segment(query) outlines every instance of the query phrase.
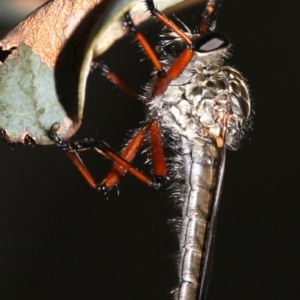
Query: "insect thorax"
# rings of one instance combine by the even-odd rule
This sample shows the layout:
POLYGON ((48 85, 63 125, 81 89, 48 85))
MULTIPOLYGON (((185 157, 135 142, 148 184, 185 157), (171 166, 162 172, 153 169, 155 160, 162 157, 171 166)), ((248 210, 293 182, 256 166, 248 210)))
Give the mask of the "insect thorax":
MULTIPOLYGON (((156 119, 162 128, 169 128, 175 133, 185 137, 190 141, 196 144, 202 145, 205 143, 214 143, 212 135, 222 136, 226 116, 230 115, 227 126, 226 144, 229 149, 235 150, 239 148, 241 131, 246 121, 250 114, 250 101, 247 87, 241 74, 233 68, 224 65, 224 58, 229 55, 227 48, 207 53, 206 54, 195 52, 191 60, 183 72, 176 80, 172 81, 163 95, 152 98, 149 103, 150 117, 156 119)), ((168 65, 172 64, 173 58, 168 58, 164 63, 168 65)))

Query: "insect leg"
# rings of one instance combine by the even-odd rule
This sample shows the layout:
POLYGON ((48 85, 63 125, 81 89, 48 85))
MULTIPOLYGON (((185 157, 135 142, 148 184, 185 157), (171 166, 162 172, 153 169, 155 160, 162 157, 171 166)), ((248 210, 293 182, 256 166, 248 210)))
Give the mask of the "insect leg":
MULTIPOLYGON (((130 141, 122 152, 121 155, 126 161, 131 162, 144 140, 146 133, 146 128, 141 128, 138 132, 131 141, 130 141)), ((121 165, 116 163, 103 181, 101 185, 101 191, 105 192, 109 190, 118 183, 121 177, 126 171, 126 169, 121 165)))
POLYGON ((187 45, 192 46, 192 42, 187 34, 182 30, 175 24, 162 13, 158 10, 155 7, 153 0, 145 0, 146 4, 151 14, 160 21, 171 30, 174 32, 185 41, 187 45))
POLYGON ((111 148, 109 145, 102 141, 95 141, 95 140, 91 143, 95 145, 89 145, 89 143, 88 142, 87 146, 92 147, 98 152, 103 155, 109 158, 118 164, 122 167, 127 171, 133 175, 138 179, 149 186, 157 188, 158 187, 156 183, 150 180, 150 178, 146 176, 139 171, 135 168, 125 159, 111 148))
POLYGON ((67 153, 69 157, 74 164, 78 169, 82 175, 86 180, 91 187, 95 189, 99 189, 99 187, 95 180, 86 167, 80 157, 77 151, 68 150, 67 153))
MULTIPOLYGON (((180 69, 179 74, 176 73, 173 68, 171 73, 167 77, 167 73, 163 69, 155 53, 144 37, 137 29, 135 26, 129 13, 128 12, 124 14, 125 24, 129 30, 129 31, 133 33, 143 48, 149 58, 155 67, 158 71, 157 76, 161 78, 166 77, 170 80, 177 78, 185 67, 187 65, 182 62, 187 60, 187 55, 185 54, 182 59, 180 59, 182 65, 180 69)), ((187 34, 184 32, 163 14, 156 9, 154 5, 153 1, 146 1, 148 8, 153 15, 161 21, 167 26, 174 32, 178 34, 187 44, 187 45, 192 46, 192 42, 187 34)), ((178 69, 178 63, 175 68, 178 69)), ((191 59, 189 57, 188 61, 191 59)))
MULTIPOLYGON (((150 128, 151 146, 152 152, 153 170, 155 181, 152 185, 154 184, 156 188, 159 188, 163 183, 166 176, 166 164, 163 149, 159 128, 156 122, 151 122, 149 130, 150 128)), ((126 159, 126 161, 131 162, 138 150, 142 144, 146 134, 146 128, 142 128, 134 137, 128 144, 121 154, 122 158, 126 159)), ((101 185, 101 189, 104 193, 109 190, 118 183, 122 175, 125 173, 126 169, 121 165, 116 163, 101 185)))
POLYGON ((209 31, 211 31, 215 30, 216 24, 216 18, 219 7, 222 0, 209 0, 207 3, 206 7, 202 15, 202 19, 200 25, 200 33, 203 34, 209 31))
POLYGON ((170 82, 178 77, 186 67, 192 57, 194 52, 192 48, 193 48, 193 44, 189 36, 175 24, 162 13, 158 10, 155 7, 153 0, 146 0, 147 6, 152 15, 160 21, 172 31, 175 33, 185 41, 188 47, 180 56, 171 66, 167 72, 158 72, 156 81, 154 83, 152 91, 152 95, 155 96, 163 95, 167 88, 170 82))
POLYGON ((127 84, 122 81, 116 74, 111 71, 107 65, 102 62, 92 62, 91 65, 91 71, 98 70, 100 70, 105 77, 107 78, 117 86, 121 89, 129 96, 133 99, 135 100, 139 100, 139 98, 137 94, 129 87, 128 88, 127 84))
POLYGON ((166 165, 161 138, 160 131, 157 122, 153 121, 150 125, 151 143, 152 155, 153 167, 153 171, 157 184, 162 184, 164 180, 166 177, 166 165))
POLYGON ((95 188, 101 191, 105 192, 116 184, 123 173, 127 171, 144 183, 152 187, 157 188, 161 186, 143 174, 135 168, 127 161, 125 157, 133 158, 138 149, 142 143, 143 138, 145 134, 143 129, 135 136, 124 151, 124 157, 112 149, 108 144, 101 140, 96 140, 92 138, 86 138, 73 142, 62 140, 58 135, 59 128, 56 122, 52 127, 49 135, 52 140, 60 147, 67 152, 69 157, 92 188, 95 188), (115 178, 116 182, 109 186, 97 183, 87 169, 80 157, 78 152, 81 151, 90 149, 92 148, 104 156, 109 158, 115 162, 115 178))
POLYGON ((165 71, 162 66, 155 52, 149 44, 143 35, 138 30, 134 24, 130 14, 128 12, 124 14, 124 17, 125 25, 128 29, 135 37, 140 44, 143 49, 150 60, 158 72, 158 76, 165 76, 165 71))
POLYGON ((153 86, 152 93, 153 96, 158 96, 163 95, 171 81, 176 79, 182 72, 190 61, 192 57, 194 52, 191 48, 187 48, 172 65, 171 65, 166 74, 166 76, 162 77, 158 76, 153 86))

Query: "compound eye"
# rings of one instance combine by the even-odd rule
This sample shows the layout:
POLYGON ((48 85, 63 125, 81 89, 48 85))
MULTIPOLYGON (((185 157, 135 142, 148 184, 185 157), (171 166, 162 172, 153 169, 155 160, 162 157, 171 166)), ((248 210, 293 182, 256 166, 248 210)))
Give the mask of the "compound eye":
POLYGON ((228 47, 230 43, 228 36, 222 33, 218 32, 209 32, 199 37, 193 42, 194 50, 197 52, 202 53, 206 53, 214 51, 223 48, 228 47))

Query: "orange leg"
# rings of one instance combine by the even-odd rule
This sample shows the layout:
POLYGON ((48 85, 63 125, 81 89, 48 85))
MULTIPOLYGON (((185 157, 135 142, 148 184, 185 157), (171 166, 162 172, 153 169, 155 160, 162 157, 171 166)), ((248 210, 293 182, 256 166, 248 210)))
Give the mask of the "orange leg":
POLYGON ((202 16, 202 20, 200 24, 200 33, 203 34, 207 33, 209 30, 213 30, 215 25, 212 21, 211 21, 216 14, 218 6, 218 0, 209 0, 207 3, 206 8, 202 16))
POLYGON ((166 26, 171 30, 174 32, 185 41, 187 45, 192 46, 192 42, 187 34, 183 31, 169 19, 162 13, 156 9, 154 4, 153 0, 147 0, 145 1, 149 10, 153 16, 154 16, 166 26))
MULTIPOLYGON (((95 141, 95 146, 91 146, 98 152, 114 161, 116 164, 120 166, 120 169, 124 168, 127 171, 133 175, 138 179, 144 183, 148 185, 153 187, 157 187, 156 183, 152 181, 151 180, 151 179, 143 174, 135 168, 126 160, 120 155, 118 154, 105 143, 102 141, 95 141)), ((102 191, 106 192, 106 188, 102 191)))
MULTIPOLYGON (((146 134, 146 128, 142 128, 134 137, 128 144, 121 154, 121 155, 126 161, 131 162, 138 150, 142 144, 146 134)), ((101 190, 106 191, 110 190, 113 186, 117 184, 122 176, 126 171, 126 169, 121 165, 116 163, 110 172, 103 181, 101 185, 101 190)))
MULTIPOLYGON (((151 145, 152 153, 153 168, 153 172, 155 177, 155 183, 150 183, 156 187, 160 186, 166 177, 166 165, 162 143, 159 128, 156 122, 152 122, 150 125, 151 145)), ((121 154, 122 158, 126 159, 126 161, 131 162, 144 140, 146 133, 146 128, 142 128, 128 144, 121 154)), ((122 165, 116 163, 101 185, 101 190, 106 191, 110 190, 112 187, 118 183, 121 177, 127 169, 122 165)), ((149 182, 146 182, 134 174, 137 178, 146 183, 149 184, 149 182)))
POLYGON ((69 157, 74 164, 78 169, 82 175, 86 180, 91 187, 95 189, 99 188, 96 182, 93 177, 88 170, 81 159, 77 151, 68 151, 67 153, 69 157))
POLYGON ((191 48, 187 48, 175 62, 171 66, 167 72, 165 77, 157 77, 152 90, 152 95, 155 96, 163 95, 167 88, 170 82, 178 77, 186 67, 192 57, 194 52, 191 48))
POLYGON ((53 141, 60 147, 67 152, 69 157, 92 188, 98 189, 100 191, 105 192, 112 188, 119 180, 126 170, 144 183, 155 188, 160 188, 160 183, 156 183, 132 166, 129 161, 132 160, 143 141, 146 133, 146 129, 142 128, 129 143, 121 155, 115 152, 109 145, 102 141, 91 138, 87 138, 73 142, 65 141, 60 138, 57 133, 59 130, 58 124, 54 124, 49 134, 53 141), (90 149, 93 148, 102 155, 108 157, 116 163, 112 170, 108 175, 102 184, 98 184, 89 172, 80 157, 78 152, 81 151, 90 149))
POLYGON ((72 143, 68 141, 64 141, 58 136, 56 123, 53 125, 50 134, 51 138, 57 145, 65 150, 72 161, 89 184, 93 188, 97 189, 105 193, 118 183, 122 175, 127 171, 144 183, 152 187, 157 188, 161 186, 163 180, 166 176, 166 166, 160 134, 158 126, 156 122, 152 122, 150 126, 151 141, 152 147, 153 167, 154 169, 155 181, 153 181, 148 177, 143 174, 131 165, 131 161, 134 157, 144 140, 146 133, 146 128, 141 128, 132 140, 131 140, 123 151, 121 155, 117 153, 108 145, 102 141, 95 140, 92 138, 86 138, 72 143), (93 148, 98 152, 114 161, 115 165, 102 183, 98 184, 88 170, 81 159, 78 152, 89 149, 93 148))
POLYGON ((129 87, 114 73, 109 69, 107 65, 106 65, 102 62, 92 62, 91 66, 91 70, 100 70, 104 76, 105 76, 112 82, 121 89, 129 96, 133 99, 139 101, 139 98, 137 94, 129 87))
POLYGON ((157 70, 159 74, 164 73, 164 71, 160 62, 156 54, 147 41, 144 37, 138 30, 135 26, 131 17, 129 13, 128 12, 124 14, 125 25, 131 33, 133 33, 135 37, 140 44, 143 49, 150 60, 153 64, 154 66, 157 70))
MULTIPOLYGON (((166 177, 166 165, 162 143, 159 129, 158 125, 155 121, 150 124, 151 146, 152 151, 153 171, 155 179, 155 182, 151 182, 148 177, 146 180, 141 173, 132 172, 124 163, 120 164, 116 158, 112 156, 113 157, 109 157, 116 162, 114 166, 110 172, 102 183, 100 189, 104 192, 109 190, 118 183, 122 175, 127 171, 131 172, 133 175, 143 182, 156 188, 160 187, 166 177)), ((136 154, 143 142, 146 134, 146 128, 142 128, 128 144, 122 152, 121 157, 126 160, 126 162, 130 163, 136 154)), ((104 155, 108 155, 107 151, 104 155)))
POLYGON ((162 184, 164 179, 166 178, 166 165, 164 153, 162 144, 160 131, 157 122, 153 121, 150 125, 151 143, 152 152, 153 170, 155 178, 155 180, 158 184, 162 184))
POLYGON ((178 77, 186 67, 190 61, 192 57, 194 52, 192 49, 193 44, 188 35, 162 13, 156 9, 153 0, 146 0, 147 7, 153 16, 155 17, 171 30, 184 40, 188 47, 175 62, 171 66, 167 72, 158 72, 158 75, 153 87, 152 95, 155 96, 163 95, 167 88, 170 82, 178 77))

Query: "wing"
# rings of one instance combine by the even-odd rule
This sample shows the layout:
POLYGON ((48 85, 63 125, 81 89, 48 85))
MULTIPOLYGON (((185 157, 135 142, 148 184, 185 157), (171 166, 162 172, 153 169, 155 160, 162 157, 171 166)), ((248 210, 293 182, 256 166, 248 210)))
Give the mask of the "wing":
POLYGON ((213 260, 213 254, 216 230, 217 218, 218 209, 219 209, 221 191, 224 173, 225 166, 226 150, 226 145, 220 149, 221 153, 221 160, 219 166, 218 178, 217 180, 215 193, 211 209, 211 211, 207 228, 206 233, 204 251, 202 262, 200 268, 199 287, 199 291, 198 300, 205 300, 207 292, 210 279, 213 260))

